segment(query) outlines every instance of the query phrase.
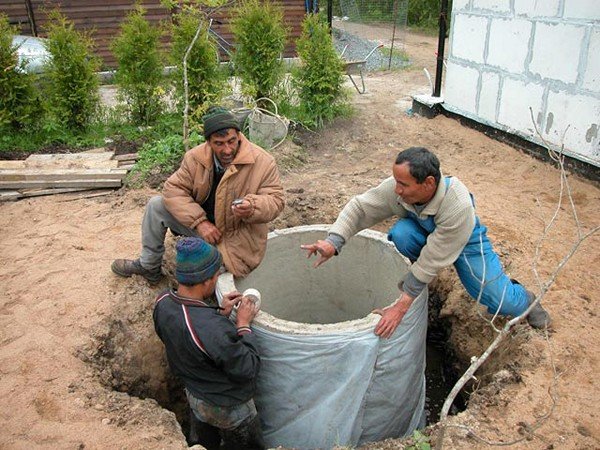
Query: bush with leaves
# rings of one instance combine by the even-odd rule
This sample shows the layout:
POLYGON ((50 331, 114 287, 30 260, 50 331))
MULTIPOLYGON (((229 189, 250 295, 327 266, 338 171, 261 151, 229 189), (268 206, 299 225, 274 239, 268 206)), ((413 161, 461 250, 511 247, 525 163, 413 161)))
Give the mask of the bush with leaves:
POLYGON ((310 14, 304 20, 302 26, 302 34, 297 43, 297 51, 302 63, 294 74, 294 83, 297 88, 300 101, 300 109, 301 119, 309 126, 321 127, 326 120, 330 120, 338 114, 343 106, 344 92, 342 88, 344 72, 344 64, 334 47, 327 23, 323 21, 316 15, 310 14))
POLYGON ((159 40, 162 32, 160 28, 146 20, 146 11, 138 4, 134 10, 128 15, 121 25, 121 30, 119 35, 113 42, 111 47, 118 64, 115 79, 121 97, 127 104, 132 121, 138 124, 151 124, 158 116, 162 108, 163 80, 163 63, 159 47, 159 40))
POLYGON ((174 17, 174 22, 172 26, 172 38, 171 61, 176 68, 173 78, 179 103, 185 103, 183 64, 184 57, 199 27, 200 31, 198 37, 190 51, 187 58, 188 97, 190 112, 190 118, 198 123, 208 106, 219 103, 227 87, 227 74, 221 67, 219 63, 216 45, 209 36, 208 27, 203 15, 192 7, 186 7, 174 17))
MULTIPOLYGON (((185 150, 182 136, 178 134, 170 134, 158 140, 144 144, 138 153, 139 158, 128 179, 128 185, 140 185, 151 178, 157 179, 159 183, 165 180, 180 164, 185 153, 185 150)), ((194 146, 204 141, 203 137, 194 132, 189 136, 190 144, 194 146)))
POLYGON ((258 0, 246 0, 235 9, 231 24, 231 28, 235 37, 236 49, 233 57, 235 72, 241 79, 244 92, 256 98, 269 97, 282 78, 284 71, 283 62, 281 57, 284 50, 287 37, 287 31, 283 21, 283 9, 268 0, 262 2, 258 0))
POLYGON ((86 127, 97 110, 99 103, 99 83, 96 74, 99 68, 99 60, 92 55, 93 43, 89 34, 75 30, 73 22, 68 20, 57 8, 49 13, 48 37, 44 45, 50 56, 43 67, 47 76, 45 86, 47 94, 48 109, 56 123, 60 126, 69 129, 81 129, 86 127))
POLYGON ((25 72, 26 61, 19 61, 17 53, 18 47, 12 44, 12 37, 17 31, 10 26, 6 15, 0 13, 0 128, 8 127, 14 130, 24 128, 34 123, 35 119, 41 115, 42 109, 39 104, 39 99, 34 83, 34 76, 25 72))

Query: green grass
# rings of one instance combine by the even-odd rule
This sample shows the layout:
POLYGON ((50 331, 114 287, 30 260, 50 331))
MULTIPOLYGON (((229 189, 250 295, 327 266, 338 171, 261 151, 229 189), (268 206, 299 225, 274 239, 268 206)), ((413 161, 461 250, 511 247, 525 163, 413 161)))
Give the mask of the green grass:
POLYGON ((111 112, 106 112, 100 117, 96 117, 86 129, 79 131, 68 130, 58 126, 47 120, 35 129, 23 131, 0 130, 0 159, 3 153, 10 152, 34 153, 58 147, 63 147, 71 149, 82 149, 105 146, 112 140, 138 141, 146 141, 158 139, 166 135, 181 132, 181 116, 172 114, 166 114, 160 117, 155 125, 151 127, 141 127, 133 125, 121 119, 122 115, 116 110, 111 112))

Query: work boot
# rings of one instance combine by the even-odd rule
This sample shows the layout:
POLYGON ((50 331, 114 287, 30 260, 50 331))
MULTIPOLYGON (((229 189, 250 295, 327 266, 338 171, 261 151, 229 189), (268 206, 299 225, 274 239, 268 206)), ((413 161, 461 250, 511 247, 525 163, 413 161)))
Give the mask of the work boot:
MULTIPOLYGON (((527 321, 532 328, 539 329, 543 329, 551 326, 552 320, 549 314, 541 305, 539 302, 531 311, 527 317, 527 321)), ((528 305, 530 305, 535 301, 536 297, 534 293, 528 290, 526 290, 528 301, 528 305)), ((522 285, 521 283, 511 277, 510 281, 514 284, 522 285)))
POLYGON ((117 259, 111 265, 111 270, 116 274, 123 277, 130 277, 135 274, 142 276, 151 283, 158 283, 163 276, 160 268, 152 270, 142 267, 139 260, 117 259))
MULTIPOLYGON (((544 329, 550 327, 552 321, 550 315, 541 305, 539 302, 531 311, 527 317, 527 321, 532 328, 539 329, 544 329)), ((535 295, 531 291, 527 291, 529 302, 530 305, 535 299, 535 295)))

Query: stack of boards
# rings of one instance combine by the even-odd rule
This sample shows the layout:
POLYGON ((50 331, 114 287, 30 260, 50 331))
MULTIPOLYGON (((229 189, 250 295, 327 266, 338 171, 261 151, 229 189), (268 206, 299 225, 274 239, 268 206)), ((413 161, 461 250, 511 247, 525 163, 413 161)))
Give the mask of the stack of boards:
POLYGON ((137 159, 137 154, 127 154, 115 156, 114 151, 107 151, 103 147, 80 153, 60 154, 33 154, 24 160, 0 160, 0 201, 17 200, 21 198, 70 192, 121 187, 124 178, 137 159))

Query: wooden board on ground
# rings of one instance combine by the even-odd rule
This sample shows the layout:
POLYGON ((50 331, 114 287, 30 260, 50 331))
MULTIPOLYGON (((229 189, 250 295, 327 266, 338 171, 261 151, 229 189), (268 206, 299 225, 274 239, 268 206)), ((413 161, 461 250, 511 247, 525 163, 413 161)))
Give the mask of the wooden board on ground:
POLYGON ((4 169, 0 170, 0 181, 8 182, 27 181, 67 181, 75 179, 82 180, 109 179, 121 180, 127 175, 127 169, 28 169, 4 169))
POLYGON ((113 159, 114 159, 118 161, 137 161, 138 157, 138 153, 131 153, 127 154, 115 155, 113 159))
POLYGON ((4 191, 0 191, 0 202, 9 201, 14 201, 19 199, 23 197, 23 196, 20 192, 12 190, 8 190, 4 191))
POLYGON ((75 161, 108 161, 114 156, 114 152, 110 151, 104 151, 100 153, 76 153, 54 154, 32 154, 24 161, 35 162, 58 162, 62 161, 66 162, 75 161))
POLYGON ((114 152, 101 148, 83 153, 55 154, 32 154, 26 160, 12 161, 0 161, 0 201, 12 200, 41 195, 46 195, 92 189, 119 188, 129 169, 133 167, 138 154, 121 155, 117 160, 114 156, 114 152))
POLYGON ((68 187, 75 188, 100 188, 121 187, 121 179, 97 179, 93 180, 85 179, 81 180, 75 179, 70 180, 63 180, 47 181, 41 180, 35 181, 0 181, 0 190, 7 190, 41 188, 64 188, 68 187))

